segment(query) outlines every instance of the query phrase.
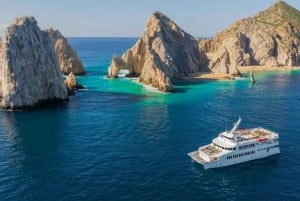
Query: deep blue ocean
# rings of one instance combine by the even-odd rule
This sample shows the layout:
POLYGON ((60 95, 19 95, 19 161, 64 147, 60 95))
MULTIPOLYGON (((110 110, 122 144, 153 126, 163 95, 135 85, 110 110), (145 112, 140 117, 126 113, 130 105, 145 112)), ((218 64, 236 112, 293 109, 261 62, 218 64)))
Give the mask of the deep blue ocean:
POLYGON ((121 200, 132 201, 183 201, 216 200, 229 201, 276 200, 281 201, 300 200, 300 71, 255 72, 257 83, 253 85, 249 83, 248 78, 232 81, 189 83, 176 84, 176 93, 164 94, 150 90, 130 79, 108 80, 105 76, 113 54, 120 54, 136 42, 137 38, 69 38, 69 41, 77 51, 87 70, 87 75, 79 77, 79 82, 87 88, 76 92, 75 96, 71 97, 68 103, 43 107, 37 110, 17 112, 0 111, 0 201, 80 201, 117 201, 121 200), (201 145, 208 144, 220 132, 225 130, 227 120, 229 128, 240 116, 243 120, 240 128, 248 128, 261 126, 280 133, 280 155, 219 169, 205 170, 188 157, 187 153, 195 150, 201 145))

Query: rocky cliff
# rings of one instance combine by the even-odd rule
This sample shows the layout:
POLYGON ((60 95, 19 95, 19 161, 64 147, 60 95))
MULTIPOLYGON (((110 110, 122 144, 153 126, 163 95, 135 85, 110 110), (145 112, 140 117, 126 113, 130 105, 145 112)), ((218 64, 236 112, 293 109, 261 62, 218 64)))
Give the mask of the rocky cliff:
POLYGON ((9 26, 3 35, 0 46, 0 107, 3 109, 17 109, 34 106, 42 102, 66 100, 68 98, 67 89, 64 83, 59 67, 55 53, 51 45, 51 41, 48 34, 40 30, 35 19, 32 17, 22 17, 16 19, 11 26, 9 26))
POLYGON ((240 20, 224 31, 218 34, 211 40, 203 40, 199 42, 200 49, 204 51, 209 60, 209 67, 212 71, 230 73, 234 72, 236 66, 258 65, 277 66, 292 66, 300 64, 300 59, 299 55, 300 51, 300 12, 287 4, 283 1, 278 1, 266 10, 259 13, 253 17, 240 20))
POLYGON ((116 78, 120 69, 129 69, 129 76, 138 76, 140 82, 150 85, 164 92, 173 90, 173 81, 177 78, 190 73, 208 70, 205 68, 207 61, 205 57, 200 50, 198 44, 199 42, 197 38, 193 37, 184 31, 171 20, 160 12, 154 12, 148 21, 144 32, 135 45, 126 51, 121 58, 115 55, 112 60, 112 63, 108 70, 108 77, 116 78))
POLYGON ((243 19, 235 23, 227 29, 216 35, 213 39, 205 40, 201 40, 193 37, 186 33, 167 17, 161 13, 155 12, 151 17, 147 23, 145 31, 134 46, 125 52, 121 58, 115 55, 112 60, 112 63, 108 70, 108 77, 116 77, 120 69, 129 69, 129 75, 138 76, 140 82, 151 85, 162 91, 172 91, 173 87, 173 81, 184 75, 189 75, 190 73, 203 71, 224 73, 238 75, 240 74, 237 66, 261 65, 274 66, 289 66, 300 65, 300 12, 287 4, 283 1, 278 1, 266 10, 259 13, 253 17, 243 19))
POLYGON ((61 72, 67 75, 71 73, 72 72, 76 75, 81 75, 85 74, 85 70, 81 61, 77 55, 76 51, 70 45, 67 40, 58 30, 49 29, 47 30, 46 30, 49 34, 52 41, 52 44, 58 59, 60 66, 61 72))

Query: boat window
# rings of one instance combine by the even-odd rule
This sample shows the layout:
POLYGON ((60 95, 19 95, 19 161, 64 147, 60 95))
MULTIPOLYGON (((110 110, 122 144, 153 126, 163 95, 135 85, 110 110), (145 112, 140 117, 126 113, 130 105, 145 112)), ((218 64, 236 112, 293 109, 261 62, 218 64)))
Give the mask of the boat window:
POLYGON ((215 146, 221 149, 226 150, 235 150, 235 148, 230 148, 221 146, 215 143, 214 142, 214 146, 215 146))
POLYGON ((221 136, 227 139, 232 140, 234 138, 230 138, 224 135, 221 136))

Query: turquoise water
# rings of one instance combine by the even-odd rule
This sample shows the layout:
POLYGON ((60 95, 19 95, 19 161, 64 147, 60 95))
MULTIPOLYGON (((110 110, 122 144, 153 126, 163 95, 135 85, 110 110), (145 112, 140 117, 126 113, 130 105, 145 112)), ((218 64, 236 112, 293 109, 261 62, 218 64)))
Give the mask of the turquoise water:
POLYGON ((76 96, 70 98, 69 103, 52 106, 45 106, 39 110, 19 112, 10 112, 0 111, 0 201, 43 200, 214 200, 261 200, 262 196, 267 200, 300 200, 299 188, 300 174, 299 147, 300 134, 300 71, 286 71, 262 73, 255 73, 257 84, 251 85, 247 79, 231 81, 192 83, 194 84, 183 83, 176 85, 176 94, 162 94, 150 90, 130 79, 106 80, 105 76, 113 54, 120 54, 135 43, 136 38, 70 38, 69 40, 78 52, 86 67, 87 75, 79 78, 80 83, 86 86, 86 90, 77 91, 76 96), (225 129, 227 119, 229 125, 238 119, 238 115, 243 118, 241 128, 262 126, 280 133, 280 155, 220 169, 206 170, 191 160, 186 154, 207 143, 221 131, 225 129))

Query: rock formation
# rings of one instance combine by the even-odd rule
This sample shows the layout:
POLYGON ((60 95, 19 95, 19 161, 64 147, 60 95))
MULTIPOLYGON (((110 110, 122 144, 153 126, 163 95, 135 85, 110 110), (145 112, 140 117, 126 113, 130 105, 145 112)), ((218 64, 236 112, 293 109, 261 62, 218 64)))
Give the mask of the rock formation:
POLYGON ((53 46, 59 62, 61 71, 63 74, 67 75, 72 72, 76 75, 81 75, 85 74, 85 70, 81 61, 77 55, 76 51, 70 46, 67 40, 58 30, 48 29, 49 30, 45 30, 49 33, 51 40, 52 38, 52 44, 53 46))
POLYGON ((69 91, 78 89, 82 89, 84 87, 78 83, 75 75, 73 75, 75 74, 71 72, 68 76, 65 81, 65 83, 69 91))
POLYGON ((3 109, 17 109, 34 106, 42 102, 55 101, 59 101, 68 99, 67 90, 61 74, 55 53, 51 45, 51 41, 48 34, 40 30, 35 19, 32 17, 22 17, 16 19, 12 25, 7 28, 3 35, 0 46, 0 107, 3 109))
POLYGON ((251 71, 250 74, 250 81, 251 83, 255 83, 256 82, 254 76, 253 71, 251 71))
POLYGON ((283 1, 278 1, 268 9, 259 13, 253 17, 240 20, 224 31, 218 34, 211 40, 206 40, 200 41, 200 48, 205 52, 209 60, 209 68, 214 72, 220 72, 231 73, 235 70, 236 66, 261 65, 274 66, 292 66, 300 64, 300 12, 287 4, 283 1))
POLYGON ((159 12, 154 12, 148 21, 144 32, 135 45, 126 51, 121 58, 115 55, 112 60, 112 63, 108 70, 108 77, 115 78, 121 69, 129 69, 129 76, 138 76, 140 82, 150 85, 164 92, 173 90, 173 81, 178 78, 184 75, 188 75, 190 73, 202 71, 206 70, 205 65, 206 67, 207 60, 199 49, 198 40, 185 32, 166 16, 159 12))
POLYGON ((253 17, 240 20, 224 31, 218 34, 212 39, 206 40, 202 40, 192 37, 181 29, 171 20, 161 13, 155 12, 151 17, 147 23, 145 31, 134 46, 125 52, 121 58, 115 55, 112 60, 112 63, 108 70, 108 77, 115 78, 120 69, 129 69, 129 75, 135 76, 139 76, 139 81, 157 88, 162 91, 172 91, 173 87, 173 83, 176 79, 194 72, 206 71, 224 73, 235 75, 241 75, 236 66, 262 65, 271 66, 289 66, 300 65, 300 12, 287 4, 283 1, 278 1, 268 9, 259 13, 253 17))

